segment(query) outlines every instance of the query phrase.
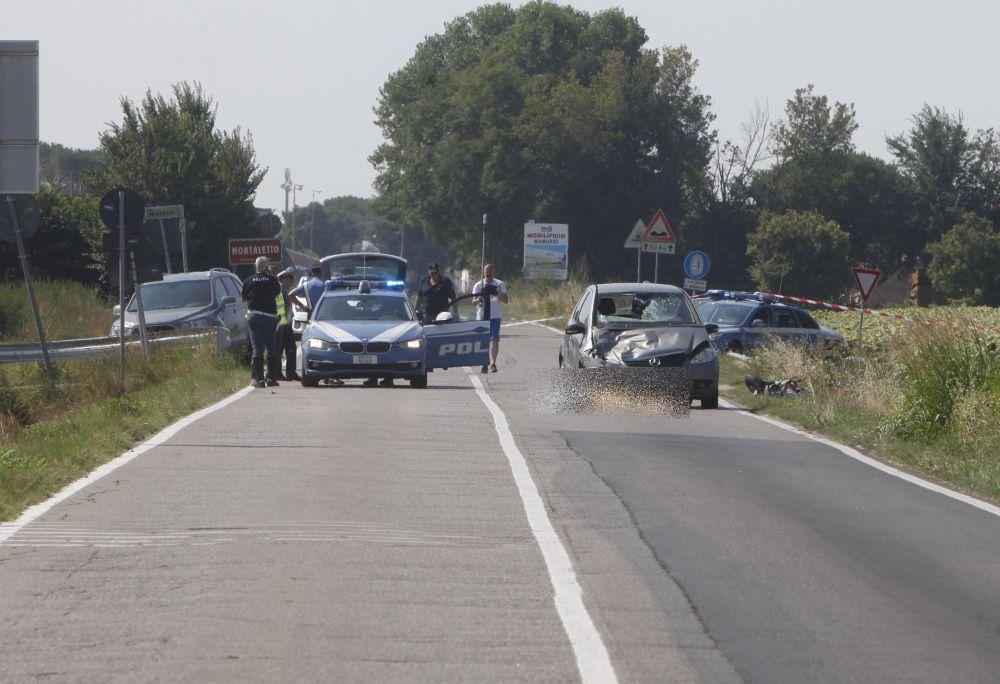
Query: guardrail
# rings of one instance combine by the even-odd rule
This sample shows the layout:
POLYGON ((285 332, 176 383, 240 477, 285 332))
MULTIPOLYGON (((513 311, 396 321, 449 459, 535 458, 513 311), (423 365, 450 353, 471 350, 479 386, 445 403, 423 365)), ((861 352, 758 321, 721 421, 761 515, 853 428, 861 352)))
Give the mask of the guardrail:
MULTIPOLYGON (((47 345, 50 358, 54 361, 76 360, 116 356, 120 350, 120 338, 115 336, 106 337, 51 341, 47 345)), ((183 346, 195 347, 209 337, 215 337, 217 351, 225 351, 229 345, 229 333, 225 328, 217 328, 212 331, 189 334, 150 337, 149 342, 150 346, 183 346)), ((0 345, 0 365, 13 364, 44 363, 42 351, 40 344, 33 344, 18 344, 0 345)), ((141 348, 141 340, 126 338, 126 348, 141 348)))

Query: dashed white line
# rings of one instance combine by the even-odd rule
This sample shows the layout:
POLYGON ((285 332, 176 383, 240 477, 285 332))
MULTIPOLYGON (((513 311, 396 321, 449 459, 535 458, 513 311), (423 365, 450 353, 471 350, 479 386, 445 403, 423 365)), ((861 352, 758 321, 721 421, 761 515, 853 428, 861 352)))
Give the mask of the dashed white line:
POLYGON ((112 460, 100 466, 84 477, 68 485, 47 500, 29 508, 16 520, 10 523, 0 523, 0 545, 24 527, 41 516, 56 505, 70 497, 86 487, 118 469, 147 451, 161 444, 201 418, 221 409, 248 394, 253 388, 247 387, 214 404, 193 413, 168 426, 146 441, 112 460))
POLYGON ((469 375, 478 396, 492 415, 501 446, 507 458, 524 507, 530 528, 541 551, 554 591, 554 603, 573 650, 580 676, 584 684, 617 682, 617 678, 604 643, 583 602, 582 590, 575 573, 570 556, 550 521, 543 502, 526 462, 515 442, 504 413, 489 395, 478 377, 469 375))

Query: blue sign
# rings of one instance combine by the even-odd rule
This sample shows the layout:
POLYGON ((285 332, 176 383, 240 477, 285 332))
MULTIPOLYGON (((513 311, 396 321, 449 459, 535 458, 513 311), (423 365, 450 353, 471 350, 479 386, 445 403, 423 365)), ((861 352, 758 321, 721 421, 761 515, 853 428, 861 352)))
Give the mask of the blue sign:
POLYGON ((701 251, 693 251, 688 254, 684 261, 684 270, 687 277, 694 280, 701 280, 705 278, 709 272, 710 268, 710 261, 708 255, 701 251))

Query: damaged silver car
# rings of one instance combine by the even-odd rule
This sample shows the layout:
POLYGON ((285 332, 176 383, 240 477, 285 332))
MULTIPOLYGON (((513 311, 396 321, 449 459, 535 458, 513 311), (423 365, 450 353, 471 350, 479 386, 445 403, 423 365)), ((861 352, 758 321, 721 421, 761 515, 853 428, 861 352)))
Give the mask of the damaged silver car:
POLYGON ((590 286, 582 295, 567 323, 559 357, 560 368, 625 368, 646 369, 642 374, 644 379, 651 377, 660 379, 669 391, 679 382, 687 383, 688 399, 699 399, 703 408, 718 408, 719 357, 710 341, 710 334, 718 330, 718 325, 703 323, 688 295, 676 286, 645 283, 616 283, 590 286))

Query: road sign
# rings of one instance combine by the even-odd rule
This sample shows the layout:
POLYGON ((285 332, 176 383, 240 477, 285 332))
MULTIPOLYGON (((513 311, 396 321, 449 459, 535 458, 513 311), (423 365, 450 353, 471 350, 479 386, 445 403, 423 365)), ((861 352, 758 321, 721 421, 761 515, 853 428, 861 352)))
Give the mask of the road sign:
POLYGON ((164 219, 178 219, 184 217, 183 205, 166 205, 162 206, 152 206, 146 207, 144 217, 145 221, 159 220, 164 219))
MULTIPOLYGON (((9 195, 13 199, 14 209, 19 226, 22 240, 29 240, 37 230, 40 224, 40 217, 37 206, 32 196, 27 194, 9 195)), ((16 240, 13 229, 13 221, 6 205, 0 202, 0 239, 13 244, 16 240)))
POLYGON ((105 193, 101 199, 99 208, 101 220, 108 228, 113 230, 119 228, 119 192, 124 192, 124 224, 126 228, 137 228, 144 222, 145 208, 143 199, 134 191, 123 188, 116 188, 105 193))
MULTIPOLYGON (((692 251, 686 257, 684 263, 684 272, 689 279, 701 281, 706 277, 710 268, 710 261, 708 255, 701 251, 692 251)), ((684 289, 688 289, 686 285, 684 289)))
POLYGON ((707 281, 703 279, 698 279, 686 278, 683 285, 683 289, 697 291, 707 291, 707 281))
POLYGON ((677 238, 662 209, 657 211, 652 220, 648 225, 641 239, 643 242, 662 243, 675 243, 677 238))
POLYGON ((530 221, 524 225, 523 262, 523 274, 526 279, 545 279, 566 280, 568 276, 568 239, 569 225, 563 224, 537 223, 530 221))
POLYGON ((874 289, 881 275, 881 271, 877 269, 859 268, 853 268, 852 270, 859 290, 864 301, 866 302, 874 289))
POLYGON ((248 238, 246 239, 232 239, 228 240, 229 250, 229 263, 234 266, 254 263, 255 259, 261 256, 265 256, 273 263, 280 263, 282 259, 281 243, 279 238, 248 238))
POLYGON ((639 249, 641 244, 641 239, 646 230, 646 225, 642 219, 638 219, 635 225, 624 243, 624 247, 628 249, 639 249))
POLYGON ((11 194, 36 194, 39 190, 39 41, 20 41, 0 41, 0 193, 11 194))

